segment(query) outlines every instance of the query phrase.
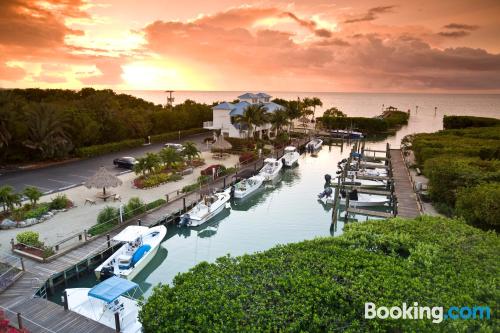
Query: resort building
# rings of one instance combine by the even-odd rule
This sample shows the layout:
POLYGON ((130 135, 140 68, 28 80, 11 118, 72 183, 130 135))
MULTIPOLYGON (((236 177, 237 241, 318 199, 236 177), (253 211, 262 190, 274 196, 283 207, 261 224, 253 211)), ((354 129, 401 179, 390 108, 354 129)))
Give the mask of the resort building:
MULTIPOLYGON (((246 93, 237 97, 239 102, 235 103, 223 102, 213 107, 213 121, 204 122, 203 127, 212 130, 220 130, 222 135, 230 137, 241 138, 245 138, 249 135, 247 125, 235 122, 235 118, 240 115, 243 115, 247 107, 253 104, 262 104, 267 112, 271 113, 284 107, 269 100, 273 97, 265 93, 246 93)), ((263 135, 270 134, 271 124, 264 124, 264 125, 253 128, 253 133, 260 136, 263 135)))

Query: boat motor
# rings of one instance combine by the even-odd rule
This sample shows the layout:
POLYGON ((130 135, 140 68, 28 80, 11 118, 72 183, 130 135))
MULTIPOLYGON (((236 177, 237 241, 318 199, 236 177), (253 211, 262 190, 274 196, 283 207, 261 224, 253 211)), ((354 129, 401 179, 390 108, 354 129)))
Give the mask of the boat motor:
POLYGON ((111 266, 103 266, 100 273, 100 280, 102 281, 111 277, 114 276, 114 268, 111 266))
POLYGON ((358 199, 358 193, 357 189, 353 189, 353 190, 349 192, 349 200, 353 200, 357 201, 358 199))
POLYGON ((327 198, 331 197, 332 193, 333 192, 331 187, 326 187, 323 192, 322 191, 319 195, 318 193, 318 198, 322 199, 322 198, 326 197, 327 198))
POLYGON ((179 224, 180 227, 186 227, 190 225, 190 215, 188 214, 184 214, 181 218, 179 224))
POLYGON ((331 185, 331 180, 332 178, 330 174, 326 174, 324 175, 325 183, 324 188, 332 186, 331 185))

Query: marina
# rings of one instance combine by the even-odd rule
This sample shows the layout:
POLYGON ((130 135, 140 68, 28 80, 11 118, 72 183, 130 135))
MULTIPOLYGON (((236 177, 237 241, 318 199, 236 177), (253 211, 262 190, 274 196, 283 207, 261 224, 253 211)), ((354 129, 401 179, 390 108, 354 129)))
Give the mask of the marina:
MULTIPOLYGON (((383 209, 375 210, 353 207, 346 202, 346 209, 326 204, 318 205, 311 190, 323 185, 321 174, 334 173, 336 165, 356 149, 362 149, 355 143, 344 142, 341 146, 323 146, 314 157, 309 153, 305 153, 300 156, 297 166, 281 170, 273 181, 265 183, 259 191, 243 200, 231 201, 231 209, 226 209, 203 225, 193 228, 179 228, 175 224, 183 214, 196 205, 203 196, 198 192, 182 197, 175 198, 162 208, 140 217, 140 225, 149 227, 165 223, 168 227, 166 239, 152 260, 134 279, 146 297, 151 293, 152 287, 158 283, 171 283, 178 273, 186 271, 194 265, 202 261, 210 262, 228 253, 234 256, 265 250, 277 244, 295 242, 320 236, 337 235, 342 233, 344 223, 371 218, 387 218, 396 214, 383 209), (291 203, 300 203, 303 209, 283 219, 282 212, 286 212, 291 203), (333 223, 334 216, 345 217, 335 221, 335 229, 328 226, 333 223), (309 200, 305 200, 305 193, 311 193, 309 200)), ((26 273, 13 285, 39 282, 28 291, 21 291, 17 300, 22 303, 36 294, 40 305, 47 301, 44 297, 61 304, 64 287, 92 287, 97 283, 92 270, 119 247, 110 240, 121 231, 117 230, 107 235, 100 236, 48 263, 36 263, 25 258, 26 273), (29 271, 36 270, 41 273, 34 278, 29 271)), ((387 190, 381 190, 358 188, 359 193, 390 196, 392 192, 387 190)), ((212 184, 212 188, 230 188, 230 180, 225 177, 212 184)), ((265 164, 262 160, 248 166, 239 171, 252 170, 255 174, 265 164)), ((279 162, 284 152, 277 152, 275 161, 279 162)), ((20 314, 31 320, 29 313, 20 314)), ((62 305, 53 305, 62 309, 62 305)), ((17 315, 11 318, 15 322, 17 315)), ((400 207, 404 212, 407 208, 400 207)))

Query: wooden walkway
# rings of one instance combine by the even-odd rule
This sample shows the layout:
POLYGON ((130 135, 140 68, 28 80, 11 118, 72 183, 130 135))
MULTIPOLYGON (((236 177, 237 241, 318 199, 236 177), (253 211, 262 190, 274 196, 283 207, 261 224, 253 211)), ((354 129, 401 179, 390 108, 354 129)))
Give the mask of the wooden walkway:
POLYGON ((401 149, 391 149, 390 153, 391 159, 395 193, 397 200, 397 216, 408 218, 414 218, 420 216, 420 211, 416 195, 409 177, 408 171, 403 159, 401 149))

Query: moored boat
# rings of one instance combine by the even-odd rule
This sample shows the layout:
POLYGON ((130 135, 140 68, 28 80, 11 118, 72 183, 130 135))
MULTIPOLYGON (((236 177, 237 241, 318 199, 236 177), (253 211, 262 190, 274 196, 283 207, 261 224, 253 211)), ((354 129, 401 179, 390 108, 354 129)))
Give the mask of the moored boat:
POLYGON ((264 165, 262 168, 259 172, 259 176, 260 176, 265 180, 263 181, 268 181, 272 180, 277 177, 283 165, 282 162, 279 161, 273 158, 266 158, 264 161, 264 165))
POLYGON ((100 265, 95 269, 96 279, 103 279, 112 276, 116 276, 131 280, 148 264, 155 255, 161 242, 165 236, 167 230, 165 226, 160 225, 155 227, 150 228, 143 226, 128 226, 112 239, 113 242, 123 242, 124 244, 114 253, 100 265))
POLYGON ((318 138, 313 138, 306 146, 306 150, 309 152, 314 152, 320 149, 321 149, 323 142, 324 141, 318 138))
POLYGON ((232 192, 234 197, 239 199, 244 198, 249 195, 253 193, 258 189, 260 188, 264 180, 264 178, 260 176, 256 175, 247 179, 244 179, 234 185, 234 188, 232 192))
POLYGON ((65 290, 67 301, 68 309, 81 315, 118 331, 117 322, 118 320, 120 332, 131 333, 137 333, 142 331, 142 326, 138 318, 139 310, 139 306, 137 301, 131 297, 139 287, 136 283, 114 276, 100 283, 92 288, 70 288, 65 290))
POLYGON ((337 138, 359 139, 361 139, 364 137, 363 133, 355 131, 341 130, 331 130, 331 136, 337 138))
MULTIPOLYGON (((349 196, 349 207, 360 207, 379 206, 383 206, 389 202, 388 198, 384 196, 380 195, 375 195, 363 193, 359 193, 354 189, 347 194, 344 190, 341 190, 339 194, 339 204, 346 206, 347 196, 349 196)), ((318 195, 318 198, 327 202, 328 203, 334 203, 334 195, 332 195, 333 191, 331 188, 326 188, 323 192, 318 195)))
POLYGON ((230 199, 231 195, 230 194, 231 189, 229 188, 221 192, 218 192, 204 196, 202 200, 193 208, 181 217, 179 225, 188 227, 189 226, 193 227, 198 226, 206 222, 224 210, 226 206, 226 204, 230 199))
POLYGON ((295 146, 286 146, 284 150, 284 154, 282 158, 282 160, 285 166, 290 167, 297 163, 300 156, 295 146))

